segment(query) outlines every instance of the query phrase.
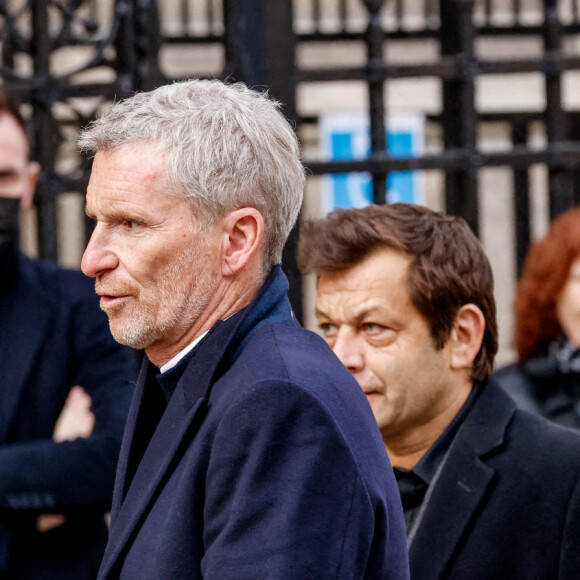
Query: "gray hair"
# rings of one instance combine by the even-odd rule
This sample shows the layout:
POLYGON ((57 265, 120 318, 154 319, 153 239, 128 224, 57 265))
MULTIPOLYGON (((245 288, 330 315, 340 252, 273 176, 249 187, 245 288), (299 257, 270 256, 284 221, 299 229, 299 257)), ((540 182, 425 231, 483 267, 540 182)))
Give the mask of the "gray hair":
POLYGON ((159 87, 154 91, 136 94, 126 100, 115 103, 80 134, 79 145, 83 151, 94 154, 100 150, 114 150, 133 143, 154 143, 168 155, 165 178, 169 193, 189 200, 196 213, 201 212, 210 226, 228 212, 244 207, 253 207, 261 213, 265 223, 264 266, 268 267, 281 261, 282 249, 299 213, 303 195, 305 176, 295 133, 280 111, 280 104, 268 98, 267 94, 254 91, 240 83, 227 85, 217 80, 189 80, 159 87))

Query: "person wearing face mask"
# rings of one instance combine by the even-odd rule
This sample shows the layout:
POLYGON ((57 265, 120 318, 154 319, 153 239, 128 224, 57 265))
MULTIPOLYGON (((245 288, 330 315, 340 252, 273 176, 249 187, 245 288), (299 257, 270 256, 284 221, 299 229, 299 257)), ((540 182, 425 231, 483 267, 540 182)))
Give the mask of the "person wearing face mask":
POLYGON ((96 576, 108 534, 105 515, 110 506, 119 446, 132 392, 131 381, 134 377, 134 356, 110 337, 106 315, 100 311, 90 280, 80 273, 63 269, 54 264, 29 259, 18 248, 20 209, 31 206, 40 167, 29 159, 29 147, 23 120, 15 103, 4 91, 0 90, 0 578, 21 579, 90 579, 96 576))
POLYGON ((518 354, 518 361, 497 371, 493 376, 522 408, 543 416, 564 426, 580 429, 580 208, 572 208, 554 220, 546 237, 532 246, 527 256, 522 275, 517 287, 514 306, 515 323, 514 346, 518 354))

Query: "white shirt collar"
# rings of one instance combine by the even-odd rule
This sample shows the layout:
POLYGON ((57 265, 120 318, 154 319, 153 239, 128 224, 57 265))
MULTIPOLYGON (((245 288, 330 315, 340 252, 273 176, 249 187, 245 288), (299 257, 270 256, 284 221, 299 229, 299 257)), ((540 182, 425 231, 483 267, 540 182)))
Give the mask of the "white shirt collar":
POLYGON ((162 374, 174 367, 185 356, 202 340, 209 331, 209 330, 198 337, 170 360, 162 366, 160 368, 160 373, 162 374))

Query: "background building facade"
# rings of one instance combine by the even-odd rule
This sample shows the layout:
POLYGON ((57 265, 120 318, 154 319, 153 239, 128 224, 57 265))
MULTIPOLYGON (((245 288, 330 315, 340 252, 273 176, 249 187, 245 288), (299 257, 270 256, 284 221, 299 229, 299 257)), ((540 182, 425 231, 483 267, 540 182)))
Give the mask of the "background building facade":
MULTIPOLYGON (((0 81, 23 100, 34 134, 34 155, 44 167, 35 210, 25 218, 23 245, 26 251, 77 268, 91 227, 84 217, 84 194, 90 162, 76 153, 77 130, 112 100, 177 79, 195 76, 241 80, 259 89, 266 88, 285 104, 285 114, 296 124, 309 174, 303 217, 317 216, 349 194, 353 203, 363 203, 361 197, 381 203, 409 195, 428 206, 464 216, 481 239, 491 259, 496 276, 501 339, 500 363, 510 359, 512 289, 530 241, 544 233, 549 219, 580 200, 580 0, 84 0, 6 0, 0 3, 0 81)), ((294 305, 301 316, 308 327, 313 325, 309 306, 314 281, 302 281, 294 266, 295 237, 291 238, 283 263, 292 281, 294 305)))

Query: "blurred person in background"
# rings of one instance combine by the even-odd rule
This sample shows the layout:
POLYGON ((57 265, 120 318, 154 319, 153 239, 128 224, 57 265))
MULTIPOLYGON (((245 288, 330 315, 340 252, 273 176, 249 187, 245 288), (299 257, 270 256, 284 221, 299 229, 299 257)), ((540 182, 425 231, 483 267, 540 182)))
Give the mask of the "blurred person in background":
POLYGON ((101 312, 90 280, 79 273, 26 257, 18 248, 20 209, 31 207, 40 167, 29 159, 29 146, 24 123, 16 104, 4 91, 0 90, 0 578, 40 580, 86 579, 95 578, 108 536, 105 514, 110 506, 120 442, 132 391, 131 381, 135 374, 133 354, 111 338, 105 313, 101 312))
POLYGON ((497 371, 493 376, 512 397, 520 407, 543 416, 567 427, 580 428, 580 208, 574 208, 564 213, 553 221, 546 237, 532 246, 527 256, 523 272, 516 291, 514 309, 515 321, 514 344, 519 361, 497 371))

